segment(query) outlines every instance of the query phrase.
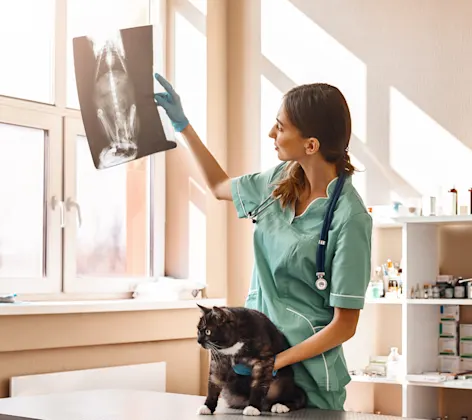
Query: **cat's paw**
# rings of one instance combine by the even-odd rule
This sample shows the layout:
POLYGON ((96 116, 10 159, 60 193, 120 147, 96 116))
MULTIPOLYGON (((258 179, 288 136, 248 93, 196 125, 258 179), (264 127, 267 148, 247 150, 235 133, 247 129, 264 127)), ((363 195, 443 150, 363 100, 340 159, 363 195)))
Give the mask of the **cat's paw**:
POLYGON ((243 411, 243 415, 250 416, 258 416, 261 414, 260 410, 252 406, 247 406, 243 411))
POLYGON ((271 412, 280 414, 283 413, 287 413, 291 410, 288 407, 282 404, 278 403, 275 403, 271 408, 271 412))
POLYGON ((205 405, 202 405, 197 411, 197 415, 212 415, 212 413, 210 409, 205 405))

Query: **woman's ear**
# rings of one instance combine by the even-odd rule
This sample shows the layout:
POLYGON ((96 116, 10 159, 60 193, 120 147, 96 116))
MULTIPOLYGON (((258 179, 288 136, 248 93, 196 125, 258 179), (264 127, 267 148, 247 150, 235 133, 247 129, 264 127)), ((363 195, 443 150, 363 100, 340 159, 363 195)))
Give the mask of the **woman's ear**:
POLYGON ((305 151, 307 155, 311 155, 316 154, 319 150, 320 145, 318 139, 314 137, 309 137, 305 142, 305 151))

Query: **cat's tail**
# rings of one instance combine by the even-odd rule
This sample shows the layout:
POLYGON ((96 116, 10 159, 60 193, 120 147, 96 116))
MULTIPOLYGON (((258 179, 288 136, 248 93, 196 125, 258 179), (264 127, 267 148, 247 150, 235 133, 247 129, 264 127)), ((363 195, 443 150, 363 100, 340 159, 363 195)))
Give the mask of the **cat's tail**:
POLYGON ((294 392, 293 397, 288 406, 289 407, 291 411, 305 408, 307 405, 308 398, 306 393, 302 388, 295 384, 294 388, 294 392))
MULTIPOLYGON (((284 378, 273 385, 269 391, 267 400, 266 401, 268 410, 272 410, 273 406, 281 406, 285 407, 290 411, 299 410, 307 407, 308 399, 306 392, 299 386, 292 382, 288 382, 286 378, 284 378)), ((288 412, 284 408, 282 412, 288 412)))

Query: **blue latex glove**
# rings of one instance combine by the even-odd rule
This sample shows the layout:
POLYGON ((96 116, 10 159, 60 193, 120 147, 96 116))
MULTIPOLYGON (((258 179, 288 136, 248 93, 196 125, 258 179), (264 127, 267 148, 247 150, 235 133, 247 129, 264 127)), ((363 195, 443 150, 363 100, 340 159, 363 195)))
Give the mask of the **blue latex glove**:
POLYGON ((163 77, 159 74, 155 73, 155 78, 167 92, 158 93, 154 94, 154 98, 157 104, 165 110, 173 126, 175 131, 180 132, 186 128, 189 122, 184 113, 179 95, 175 91, 170 83, 163 77))
MULTIPOLYGON (((252 368, 249 366, 242 364, 235 364, 234 366, 233 364, 233 369, 236 374, 244 376, 250 376, 252 373, 252 368)), ((277 371, 275 370, 273 370, 273 377, 275 377, 277 373, 277 371)), ((275 365, 276 356, 274 356, 274 363, 275 365)))

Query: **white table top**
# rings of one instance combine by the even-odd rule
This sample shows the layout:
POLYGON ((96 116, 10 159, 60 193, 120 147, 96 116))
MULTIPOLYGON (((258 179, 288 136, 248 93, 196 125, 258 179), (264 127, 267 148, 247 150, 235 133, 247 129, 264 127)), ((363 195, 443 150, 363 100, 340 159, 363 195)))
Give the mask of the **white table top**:
MULTIPOLYGON (((2 414, 28 417, 41 420, 193 420, 197 419, 232 420, 248 420, 249 416, 243 416, 241 412, 218 407, 214 416, 197 416, 197 409, 204 403, 204 398, 199 396, 185 395, 147 391, 125 390, 94 390, 68 393, 0 399, 0 420, 2 414)), ((261 415, 257 418, 272 417, 303 420, 313 419, 322 420, 383 420, 396 420, 396 417, 383 416, 319 410, 303 410, 281 415, 269 413, 261 415)))

